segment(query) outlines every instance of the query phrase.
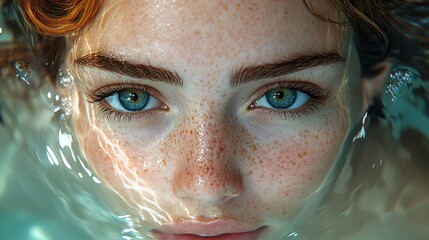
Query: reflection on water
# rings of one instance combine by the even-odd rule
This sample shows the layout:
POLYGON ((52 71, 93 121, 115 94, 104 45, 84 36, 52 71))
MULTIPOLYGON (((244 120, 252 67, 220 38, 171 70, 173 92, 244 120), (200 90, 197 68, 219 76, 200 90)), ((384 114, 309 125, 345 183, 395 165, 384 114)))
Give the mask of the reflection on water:
MULTIPOLYGON (((11 31, 3 27, 0 37, 0 49, 12 49, 0 58, 0 84, 0 239, 153 239, 144 226, 144 219, 131 215, 125 202, 99 180, 89 166, 80 150, 68 119, 73 110, 69 99, 73 96, 57 92, 68 88, 74 80, 67 69, 58 73, 60 90, 48 82, 38 81, 41 76, 33 67, 36 57, 25 44, 20 48, 14 48, 11 31)), ((429 126, 427 98, 428 84, 420 78, 416 89, 394 102, 384 100, 385 116, 379 119, 374 115, 366 115, 362 124, 348 139, 339 161, 343 163, 332 170, 341 172, 337 178, 327 180, 329 188, 323 188, 314 194, 316 205, 310 204, 304 205, 301 212, 290 226, 278 225, 285 228, 284 239, 425 239, 429 234, 429 193, 427 171, 429 167, 429 150, 428 146, 429 126)), ((161 209, 152 208, 146 210, 156 216, 161 209)), ((4 24, 4 19, 0 19, 0 24, 4 24)))

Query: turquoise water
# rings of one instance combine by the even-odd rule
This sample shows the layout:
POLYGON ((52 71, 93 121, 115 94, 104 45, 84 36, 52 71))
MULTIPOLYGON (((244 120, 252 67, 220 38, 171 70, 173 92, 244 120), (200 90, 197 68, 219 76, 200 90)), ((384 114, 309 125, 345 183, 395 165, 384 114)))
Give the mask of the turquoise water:
POLYGON ((53 193, 42 180, 39 175, 34 172, 34 168, 28 166, 30 161, 35 160, 27 148, 24 143, 19 144, 15 136, 3 126, 0 129, 0 150, 1 154, 0 167, 0 227, 1 239, 37 240, 58 239, 90 239, 88 235, 82 231, 64 216, 62 216, 61 206, 58 200, 58 196, 53 193))
MULTIPOLYGON (((6 103, 4 90, 0 98, 0 202, 0 239, 35 240, 62 239, 93 239, 65 214, 61 201, 58 197, 45 182, 38 172, 35 155, 30 149, 25 140, 27 136, 22 132, 13 130, 19 126, 19 121, 16 121, 16 115, 11 113, 12 109, 6 103)), ((6 48, 13 43, 13 35, 6 25, 5 20, 2 13, 0 16, 0 26, 1 30, 0 39, 0 48, 6 48)), ((7 77, 4 73, 3 65, 0 80, 3 90, 7 88, 7 77)))

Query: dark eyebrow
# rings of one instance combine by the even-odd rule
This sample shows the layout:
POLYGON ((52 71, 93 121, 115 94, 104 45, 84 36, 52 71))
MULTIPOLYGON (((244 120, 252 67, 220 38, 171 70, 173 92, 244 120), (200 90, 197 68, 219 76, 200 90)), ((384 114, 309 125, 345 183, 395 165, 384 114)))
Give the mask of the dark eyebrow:
POLYGON ((183 85, 183 81, 181 77, 175 72, 173 72, 164 68, 152 66, 149 64, 138 64, 120 60, 104 55, 99 52, 94 52, 96 53, 91 53, 78 58, 74 61, 77 65, 96 68, 136 78, 146 79, 149 80, 163 82, 170 84, 181 86, 183 85))
POLYGON ((274 63, 265 64, 261 65, 255 65, 243 68, 243 67, 237 71, 232 74, 231 79, 231 85, 234 86, 252 81, 269 78, 277 77, 289 74, 298 71, 317 66, 322 65, 327 65, 332 64, 338 62, 345 62, 344 58, 336 51, 330 51, 328 52, 320 52, 308 53, 296 55, 291 58, 274 63))

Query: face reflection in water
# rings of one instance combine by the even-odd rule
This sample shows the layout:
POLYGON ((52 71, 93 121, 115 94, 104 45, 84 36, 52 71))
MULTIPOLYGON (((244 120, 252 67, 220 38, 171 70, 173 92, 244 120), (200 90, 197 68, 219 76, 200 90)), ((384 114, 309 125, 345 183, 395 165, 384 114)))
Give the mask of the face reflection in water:
MULTIPOLYGON (((275 231, 275 223, 285 221, 298 204, 318 188, 336 159, 349 130, 365 106, 362 96, 356 54, 347 29, 319 18, 310 12, 302 1, 172 1, 119 1, 107 0, 94 21, 68 40, 71 47, 68 63, 77 76, 79 96, 79 113, 74 114, 74 122, 79 141, 89 162, 100 178, 123 197, 135 211, 157 230, 159 225, 185 223, 193 220, 198 223, 221 221, 234 224, 229 231, 241 232, 254 230, 266 226, 265 231, 275 231)), ((338 21, 342 15, 326 1, 315 4, 315 9, 338 21)))

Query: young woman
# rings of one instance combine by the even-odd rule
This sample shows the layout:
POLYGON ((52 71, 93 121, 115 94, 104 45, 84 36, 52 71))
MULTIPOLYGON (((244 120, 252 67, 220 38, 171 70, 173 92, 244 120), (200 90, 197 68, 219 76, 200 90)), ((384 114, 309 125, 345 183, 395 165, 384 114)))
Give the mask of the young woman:
MULTIPOLYGON (((338 1, 127 1, 123 0, 81 1, 60 4, 47 1, 18 1, 26 20, 44 36, 40 45, 49 42, 53 46, 65 46, 64 51, 53 50, 62 59, 47 67, 49 74, 55 76, 60 93, 64 95, 68 106, 65 112, 84 155, 99 180, 117 193, 127 204, 127 212, 134 219, 133 228, 145 238, 164 239, 279 239, 288 238, 311 239, 314 234, 326 233, 328 239, 350 235, 334 227, 339 222, 326 220, 342 214, 333 213, 330 218, 318 212, 333 189, 349 184, 348 170, 341 170, 345 164, 350 171, 350 157, 355 143, 366 136, 362 123, 366 121, 368 108, 384 93, 383 85, 393 68, 386 54, 388 39, 384 30, 387 20, 395 19, 390 4, 338 1), (309 221, 325 216, 319 226, 309 221)), ((412 37, 416 43, 427 44, 416 30, 412 37)), ((51 52, 45 51, 43 57, 49 62, 51 52)))

